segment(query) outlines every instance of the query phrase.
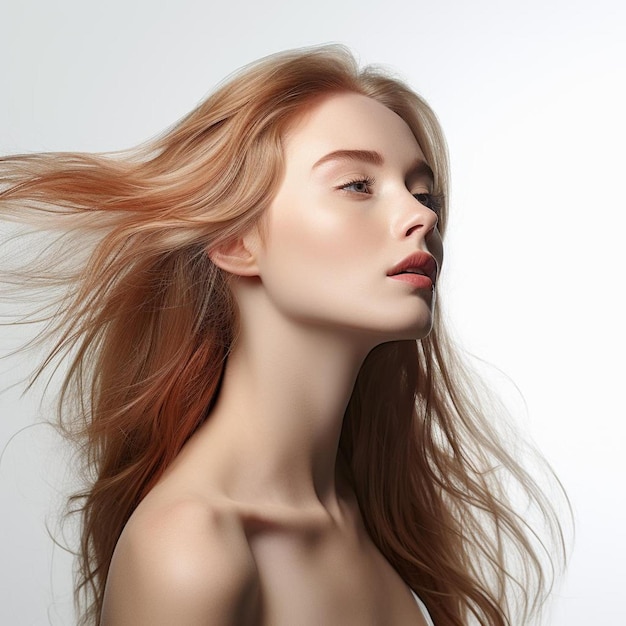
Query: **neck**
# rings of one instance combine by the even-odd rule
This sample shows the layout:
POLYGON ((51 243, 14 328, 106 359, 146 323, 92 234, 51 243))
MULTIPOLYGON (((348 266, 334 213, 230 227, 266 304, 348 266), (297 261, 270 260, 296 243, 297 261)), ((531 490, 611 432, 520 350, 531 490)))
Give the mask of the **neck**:
POLYGON ((283 504, 300 508, 319 508, 320 503, 329 513, 338 511, 338 487, 346 469, 337 455, 344 413, 352 392, 359 369, 370 348, 343 333, 291 326, 287 324, 278 329, 267 328, 262 332, 241 332, 228 359, 217 403, 207 423, 207 432, 218 447, 228 491, 240 497, 283 504))

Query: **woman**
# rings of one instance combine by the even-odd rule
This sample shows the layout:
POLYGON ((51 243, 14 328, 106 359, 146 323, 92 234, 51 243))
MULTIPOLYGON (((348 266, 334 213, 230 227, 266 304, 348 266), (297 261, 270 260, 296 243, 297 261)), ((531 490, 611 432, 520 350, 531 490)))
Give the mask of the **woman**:
POLYGON ((75 154, 17 156, 2 160, 2 216, 64 234, 21 275, 22 282, 63 287, 44 337, 58 340, 37 376, 58 356, 72 358, 60 399, 61 424, 80 443, 92 482, 72 499, 83 517, 78 588, 88 600, 81 621, 105 626, 150 625, 432 624, 439 626, 529 624, 545 599, 547 546, 537 541, 512 493, 524 495, 541 515, 558 550, 563 546, 559 523, 535 482, 504 448, 444 328, 436 289, 443 262, 442 239, 447 218, 447 160, 443 137, 431 108, 402 82, 373 69, 359 70, 349 52, 338 45, 272 55, 242 70, 159 140, 128 153, 111 156, 75 154))

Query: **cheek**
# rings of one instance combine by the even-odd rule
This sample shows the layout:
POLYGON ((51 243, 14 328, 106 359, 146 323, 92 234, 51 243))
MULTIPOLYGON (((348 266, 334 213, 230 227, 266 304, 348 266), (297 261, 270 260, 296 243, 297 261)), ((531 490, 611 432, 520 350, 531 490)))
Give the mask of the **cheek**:
POLYGON ((348 212, 342 212, 314 203, 296 206, 284 204, 269 213, 267 246, 261 269, 262 280, 271 297, 293 307, 300 303, 310 309, 323 308, 323 301, 330 303, 346 297, 350 291, 358 290, 377 268, 371 251, 380 249, 381 229, 348 212))
POLYGON ((437 230, 436 233, 429 239, 427 244, 429 253, 434 256, 437 261, 439 274, 441 273, 444 257, 444 247, 442 239, 437 230))
POLYGON ((293 264, 303 264, 307 265, 313 261, 317 265, 345 263, 355 256, 362 255, 367 245, 367 238, 371 235, 370 230, 354 209, 342 210, 346 207, 331 205, 332 199, 312 196, 310 200, 304 201, 300 198, 287 198, 271 212, 269 252, 274 256, 281 256, 284 261, 289 261, 293 264))

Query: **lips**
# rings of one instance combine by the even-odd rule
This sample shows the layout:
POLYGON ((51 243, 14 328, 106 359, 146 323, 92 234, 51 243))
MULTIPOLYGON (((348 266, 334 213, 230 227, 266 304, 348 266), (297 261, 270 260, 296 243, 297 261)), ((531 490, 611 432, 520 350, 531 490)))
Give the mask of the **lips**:
POLYGON ((422 251, 417 251, 406 258, 391 269, 386 275, 393 276, 404 273, 421 273, 429 277, 433 284, 435 284, 438 270, 436 261, 432 255, 422 251))

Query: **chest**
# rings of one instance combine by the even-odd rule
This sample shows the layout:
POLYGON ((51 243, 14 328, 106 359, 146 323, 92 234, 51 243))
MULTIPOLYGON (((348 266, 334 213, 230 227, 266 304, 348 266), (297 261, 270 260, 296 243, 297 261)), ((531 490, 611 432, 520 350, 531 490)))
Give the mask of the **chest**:
POLYGON ((316 534, 266 532, 258 535, 250 542, 259 571, 261 586, 259 614, 261 618, 258 626, 321 626, 427 626, 422 613, 406 584, 369 538, 348 536, 331 532, 316 534))

